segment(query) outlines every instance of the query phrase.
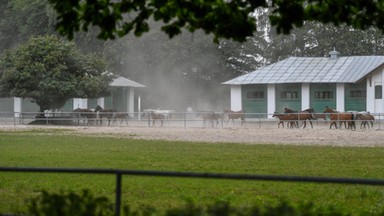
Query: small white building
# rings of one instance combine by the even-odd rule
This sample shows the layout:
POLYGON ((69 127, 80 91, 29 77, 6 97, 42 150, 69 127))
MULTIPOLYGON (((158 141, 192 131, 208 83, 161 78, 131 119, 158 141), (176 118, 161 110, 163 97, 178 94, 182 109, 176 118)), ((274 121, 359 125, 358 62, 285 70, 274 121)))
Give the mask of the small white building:
MULTIPOLYGON (((112 90, 112 94, 108 97, 95 99, 79 98, 75 98, 67 102, 62 109, 63 112, 71 112, 75 109, 80 108, 85 108, 94 109, 98 105, 106 109, 109 108, 113 108, 120 112, 126 112, 130 114, 134 113, 135 105, 135 88, 140 88, 145 86, 141 84, 126 78, 120 76, 113 80, 111 84, 112 90)), ((7 114, 15 113, 17 118, 19 113, 38 112, 39 108, 37 104, 32 102, 28 99, 23 99, 16 97, 9 98, 0 98, 0 112, 7 114)))

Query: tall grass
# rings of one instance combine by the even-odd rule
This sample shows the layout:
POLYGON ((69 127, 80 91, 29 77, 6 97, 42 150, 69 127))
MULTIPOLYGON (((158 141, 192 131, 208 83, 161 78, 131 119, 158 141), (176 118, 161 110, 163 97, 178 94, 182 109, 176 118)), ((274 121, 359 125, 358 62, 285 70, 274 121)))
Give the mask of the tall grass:
MULTIPOLYGON (((373 178, 384 179, 384 148, 306 146, 258 145, 156 141, 81 136, 73 134, 69 131, 53 130, 33 130, 20 132, 0 131, 0 166, 11 167, 63 167, 155 170, 228 173, 282 175, 373 178)), ((183 204, 188 200, 198 203, 211 203, 217 201, 228 201, 235 205, 251 205, 255 203, 274 203, 281 199, 300 202, 314 202, 320 206, 333 206, 351 211, 359 215, 367 215, 371 212, 383 211, 384 205, 384 187, 325 184, 227 180, 188 179, 180 178, 123 176, 123 202, 137 207, 147 205, 159 208, 175 207, 183 204)), ((4 173, 0 174, 0 213, 25 210, 24 199, 35 196, 40 190, 57 191, 63 190, 79 191, 83 189, 89 189, 95 194, 114 198, 115 177, 107 175, 19 173, 4 173)))

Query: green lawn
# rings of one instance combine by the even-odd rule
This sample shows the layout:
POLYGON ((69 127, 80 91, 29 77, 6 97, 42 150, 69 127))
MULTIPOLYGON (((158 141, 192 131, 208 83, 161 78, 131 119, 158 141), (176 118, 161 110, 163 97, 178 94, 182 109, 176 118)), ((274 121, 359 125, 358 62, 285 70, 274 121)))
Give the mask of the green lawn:
MULTIPOLYGON (((373 178, 384 179, 384 148, 305 146, 225 144, 136 140, 116 138, 91 137, 75 135, 69 130, 51 130, 12 131, 0 131, 0 167, 47 167, 100 168, 202 172, 281 175, 373 178)), ((384 205, 384 187, 324 184, 256 181, 220 180, 151 177, 123 176, 123 203, 134 206, 147 205, 163 208, 172 207, 184 204, 186 200, 191 200, 199 204, 220 201, 229 201, 235 205, 251 205, 255 203, 273 203, 281 199, 287 199, 296 202, 314 202, 320 206, 333 206, 351 211, 359 215, 367 215, 371 212, 383 211, 384 205)), ((78 191, 89 188, 95 195, 109 196, 114 201, 115 176, 109 175, 14 173, 0 173, 0 213, 12 212, 25 209, 24 199, 35 196, 40 190, 57 191, 64 190, 78 191)))

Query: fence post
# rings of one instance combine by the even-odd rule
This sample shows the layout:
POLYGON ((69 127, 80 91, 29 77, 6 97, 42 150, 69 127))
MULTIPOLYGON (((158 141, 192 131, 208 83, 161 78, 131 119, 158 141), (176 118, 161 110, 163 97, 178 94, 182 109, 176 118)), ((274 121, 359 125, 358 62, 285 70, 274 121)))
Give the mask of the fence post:
POLYGON ((120 216, 121 202, 121 182, 122 174, 120 172, 116 172, 116 190, 115 207, 115 216, 120 216))

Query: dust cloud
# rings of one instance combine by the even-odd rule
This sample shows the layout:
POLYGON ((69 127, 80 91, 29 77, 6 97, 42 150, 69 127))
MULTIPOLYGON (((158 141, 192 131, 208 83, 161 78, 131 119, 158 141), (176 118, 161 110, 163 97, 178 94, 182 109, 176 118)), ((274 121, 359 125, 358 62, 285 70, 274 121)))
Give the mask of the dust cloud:
POLYGON ((224 109, 230 107, 230 86, 220 84, 228 80, 219 74, 224 69, 218 62, 219 54, 211 37, 204 34, 193 34, 186 32, 171 39, 162 32, 152 31, 138 38, 131 38, 123 42, 125 47, 124 52, 124 56, 120 63, 120 68, 122 75, 132 80, 140 83, 146 86, 145 88, 135 88, 135 97, 141 96, 141 109, 169 109, 181 111, 185 111, 188 107, 192 107, 194 111, 216 111, 220 112, 224 109))

